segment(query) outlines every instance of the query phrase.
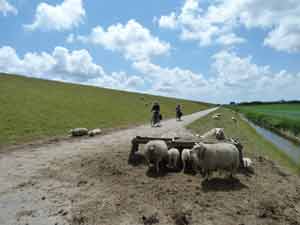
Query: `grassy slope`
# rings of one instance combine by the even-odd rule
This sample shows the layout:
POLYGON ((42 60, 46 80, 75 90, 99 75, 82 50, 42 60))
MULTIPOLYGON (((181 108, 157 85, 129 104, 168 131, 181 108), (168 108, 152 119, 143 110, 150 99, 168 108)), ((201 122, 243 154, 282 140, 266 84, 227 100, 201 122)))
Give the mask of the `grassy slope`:
POLYGON ((150 117, 150 108, 153 101, 156 100, 160 102, 162 113, 164 117, 173 117, 176 104, 179 103, 183 105, 184 114, 187 114, 204 109, 209 107, 210 105, 203 103, 133 93, 117 91, 106 89, 87 86, 76 85, 17 76, 0 74, 0 104, 1 108, 0 113, 0 144, 6 144, 17 143, 45 137, 58 136, 66 133, 70 128, 79 127, 95 128, 94 127, 106 128, 123 127, 148 122, 150 117))
POLYGON ((293 133, 293 135, 298 136, 300 135, 300 104, 268 104, 264 105, 242 106, 233 107, 243 113, 251 120, 256 123, 263 126, 271 128, 287 130, 293 133))
POLYGON ((204 133, 210 129, 216 127, 225 127, 225 133, 227 137, 238 137, 244 146, 244 148, 246 155, 253 156, 264 155, 275 160, 284 166, 295 172, 299 172, 300 166, 297 165, 291 160, 274 145, 272 143, 265 139, 256 132, 255 129, 250 126, 244 121, 235 113, 228 109, 222 108, 218 111, 223 114, 220 120, 215 120, 211 119, 211 114, 199 120, 188 126, 191 129, 195 132, 200 134, 204 133), (231 119, 233 115, 235 117, 239 120, 236 126, 231 119))

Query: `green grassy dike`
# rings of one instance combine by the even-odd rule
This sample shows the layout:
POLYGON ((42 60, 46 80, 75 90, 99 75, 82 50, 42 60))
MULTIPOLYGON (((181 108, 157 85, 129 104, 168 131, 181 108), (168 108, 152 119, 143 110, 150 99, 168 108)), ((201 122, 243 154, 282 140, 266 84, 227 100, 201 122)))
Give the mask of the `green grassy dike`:
POLYGON ((211 129, 217 127, 223 127, 225 130, 225 135, 228 137, 239 137, 240 141, 244 146, 244 154, 249 157, 258 156, 265 156, 277 162, 282 166, 288 168, 291 172, 298 173, 300 172, 300 166, 295 163, 284 153, 273 144, 264 138, 259 134, 246 122, 240 118, 238 114, 229 109, 225 108, 220 108, 219 110, 212 113, 204 117, 189 125, 187 129, 191 129, 195 133, 202 134, 211 129), (221 119, 219 120, 212 120, 211 115, 218 112, 222 114, 221 119), (232 121, 232 117, 237 118, 237 125, 232 121))
POLYGON ((150 108, 153 101, 157 101, 161 104, 161 108, 164 118, 174 117, 176 104, 182 104, 185 115, 211 107, 210 104, 164 97, 113 90, 88 86, 64 83, 4 74, 0 74, 0 147, 12 144, 26 142, 42 138, 54 137, 65 135, 70 128, 81 127, 93 128, 97 127, 104 128, 119 128, 131 126, 144 123, 150 121, 150 108))

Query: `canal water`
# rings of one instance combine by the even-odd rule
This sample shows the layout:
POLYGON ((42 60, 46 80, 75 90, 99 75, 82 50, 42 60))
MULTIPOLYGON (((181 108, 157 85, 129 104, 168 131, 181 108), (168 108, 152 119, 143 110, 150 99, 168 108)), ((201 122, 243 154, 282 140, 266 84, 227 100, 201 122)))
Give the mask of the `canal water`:
POLYGON ((268 140, 274 144, 293 160, 293 161, 299 165, 300 165, 300 145, 292 142, 271 131, 261 127, 244 118, 256 131, 268 140))

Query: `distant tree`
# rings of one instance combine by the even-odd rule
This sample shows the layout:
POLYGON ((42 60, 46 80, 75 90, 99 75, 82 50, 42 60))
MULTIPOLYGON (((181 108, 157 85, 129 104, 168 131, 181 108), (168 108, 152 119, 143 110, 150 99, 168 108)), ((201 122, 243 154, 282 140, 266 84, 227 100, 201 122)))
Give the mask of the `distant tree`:
POLYGON ((229 105, 233 105, 237 104, 233 101, 229 103, 231 104, 229 105))

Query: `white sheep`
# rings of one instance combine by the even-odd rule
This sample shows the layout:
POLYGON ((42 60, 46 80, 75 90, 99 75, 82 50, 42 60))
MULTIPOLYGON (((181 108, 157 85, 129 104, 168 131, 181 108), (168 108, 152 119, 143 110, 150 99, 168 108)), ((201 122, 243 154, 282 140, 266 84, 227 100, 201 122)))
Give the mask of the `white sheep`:
POLYGON ((209 131, 200 136, 203 139, 211 138, 215 138, 219 140, 224 140, 225 138, 224 128, 214 128, 209 131))
POLYGON ((83 136, 88 134, 88 129, 86 128, 73 128, 75 129, 72 129, 68 132, 72 135, 70 136, 83 136))
POLYGON ((102 133, 100 132, 102 132, 100 128, 98 128, 88 131, 88 135, 90 136, 94 136, 100 134, 102 133))
POLYGON ((145 146, 145 158, 149 168, 151 164, 154 164, 156 169, 157 174, 159 171, 159 165, 162 161, 167 160, 168 160, 168 149, 167 145, 164 141, 160 140, 151 140, 153 141, 149 141, 145 146))
POLYGON ((211 172, 219 170, 220 171, 229 171, 232 177, 236 172, 239 167, 240 163, 239 158, 239 152, 237 148, 232 144, 223 142, 223 143, 210 144, 198 143, 193 147, 192 152, 193 155, 196 155, 198 165, 196 166, 201 169, 202 176, 206 176, 206 179, 208 179, 211 173, 211 172))
POLYGON ((217 120, 220 119, 220 116, 216 115, 213 115, 212 118, 213 119, 217 120))
POLYGON ((235 123, 237 123, 237 119, 234 117, 232 117, 232 121, 235 123))
POLYGON ((183 172, 187 171, 186 170, 187 165, 191 163, 191 153, 190 155, 191 149, 183 149, 182 154, 181 152, 181 156, 183 167, 183 172))
POLYGON ((175 148, 172 148, 168 150, 168 166, 173 169, 176 169, 177 168, 180 156, 180 154, 179 150, 175 148))

